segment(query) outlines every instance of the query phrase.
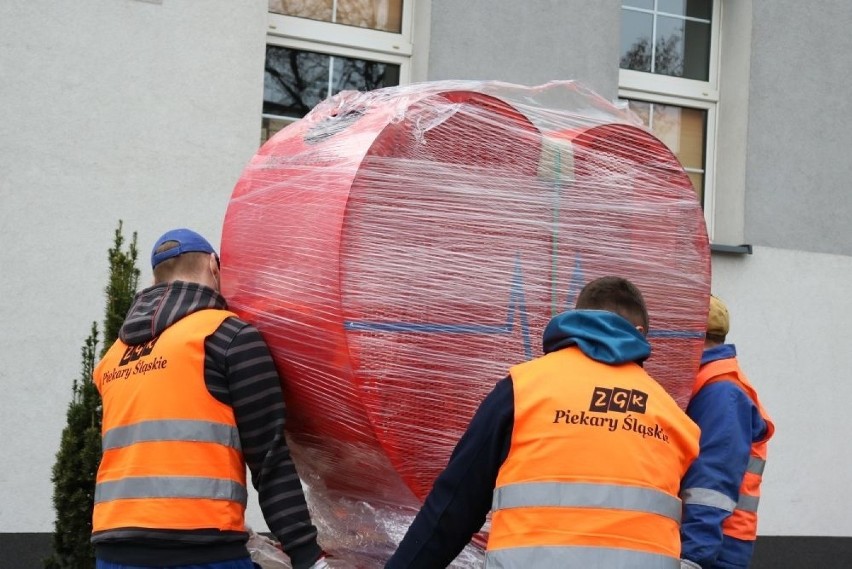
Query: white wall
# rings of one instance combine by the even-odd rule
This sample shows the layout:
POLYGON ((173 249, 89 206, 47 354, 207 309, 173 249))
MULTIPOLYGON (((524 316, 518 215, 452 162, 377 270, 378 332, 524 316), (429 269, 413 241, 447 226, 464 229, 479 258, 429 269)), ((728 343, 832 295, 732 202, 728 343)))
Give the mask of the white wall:
MULTIPOLYGON (((498 0, 431 0, 431 27, 428 39, 428 79, 480 79, 499 80, 527 85, 539 85, 553 80, 568 79, 577 80, 611 101, 617 96, 619 46, 620 4, 619 0, 498 0)), ((415 49, 422 50, 421 38, 415 38, 415 49)))
POLYGON ((745 199, 745 242, 780 248, 852 255, 852 232, 848 229, 852 210, 849 188, 852 166, 849 156, 852 139, 849 118, 852 113, 852 73, 852 35, 848 32, 852 19, 852 3, 847 0, 825 0, 815 3, 792 0, 754 1, 749 82, 748 168, 745 199))
POLYGON ((231 189, 259 143, 267 0, 86 0, 66 3, 47 0, 4 0, 0 5, 0 323, 0 385, 4 394, 0 399, 0 489, 0 532, 50 532, 53 524, 50 473, 70 398, 72 380, 79 375, 81 347, 93 319, 102 322, 108 269, 107 254, 118 219, 123 219, 127 231, 138 231, 144 286, 150 282, 149 249, 157 235, 174 226, 187 225, 201 231, 217 244, 231 189))
POLYGON ((852 257, 756 247, 752 256, 737 257, 714 255, 713 260, 713 290, 727 302, 731 313, 731 332, 727 340, 736 344, 744 370, 757 389, 764 405, 776 423, 776 435, 770 443, 760 506, 760 533, 764 535, 852 536, 852 524, 847 497, 852 478, 852 455, 848 452, 849 410, 852 399, 852 348, 852 295, 848 292, 852 278, 852 257))

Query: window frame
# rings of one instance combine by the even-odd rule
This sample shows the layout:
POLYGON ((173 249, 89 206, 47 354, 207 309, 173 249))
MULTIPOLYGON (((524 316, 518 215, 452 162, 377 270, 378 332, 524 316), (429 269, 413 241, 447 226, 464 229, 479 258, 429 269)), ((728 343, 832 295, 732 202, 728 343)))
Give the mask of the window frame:
MULTIPOLYGON (((313 20, 306 18, 267 12, 268 23, 265 46, 275 46, 336 56, 386 63, 399 66, 399 85, 411 84, 413 45, 412 41, 413 0, 404 0, 402 8, 401 33, 396 33, 369 29, 343 24, 313 20)), ((262 119, 272 119, 289 124, 298 120, 297 118, 271 114, 261 112, 262 119)))
POLYGON ((268 12, 267 36, 298 40, 340 48, 350 48, 387 55, 398 55, 410 57, 414 51, 411 36, 412 5, 410 1, 404 1, 400 33, 396 33, 370 29, 344 24, 319 21, 301 17, 289 16, 268 12))
MULTIPOLYGON (((651 103, 656 103, 704 110, 707 114, 704 165, 704 194, 703 207, 708 236, 712 241, 715 217, 717 149, 720 61, 721 53, 722 0, 713 0, 711 22, 708 73, 708 81, 702 81, 619 68, 619 98, 640 100, 651 103)), ((625 8, 623 2, 620 11, 620 16, 625 8)), ((650 12, 642 9, 633 9, 633 11, 650 12)), ((660 14, 656 10, 657 0, 653 14, 660 14)))

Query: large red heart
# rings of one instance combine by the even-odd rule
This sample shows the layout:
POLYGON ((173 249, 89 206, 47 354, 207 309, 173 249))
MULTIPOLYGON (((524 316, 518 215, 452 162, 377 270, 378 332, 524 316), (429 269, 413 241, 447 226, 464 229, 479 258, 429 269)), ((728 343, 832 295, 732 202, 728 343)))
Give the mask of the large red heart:
POLYGON ((223 290, 232 307, 258 326, 270 345, 282 375, 289 412, 288 430, 299 458, 322 483, 323 493, 369 503, 415 506, 424 498, 482 398, 513 364, 541 354, 540 334, 551 315, 570 308, 580 288, 591 279, 609 274, 627 277, 640 287, 650 308, 653 354, 646 367, 684 405, 700 358, 709 291, 709 250, 702 211, 686 174, 668 149, 621 110, 574 82, 555 82, 533 89, 497 83, 440 82, 364 93, 346 92, 330 99, 271 139, 252 159, 235 188, 225 219, 222 243, 223 290))

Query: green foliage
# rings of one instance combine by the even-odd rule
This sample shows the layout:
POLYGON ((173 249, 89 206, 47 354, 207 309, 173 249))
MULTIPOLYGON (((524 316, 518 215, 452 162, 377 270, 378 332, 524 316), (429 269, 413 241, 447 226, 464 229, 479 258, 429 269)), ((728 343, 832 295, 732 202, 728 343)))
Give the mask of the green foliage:
POLYGON ((56 511, 55 532, 53 538, 54 555, 46 560, 45 566, 49 569, 79 569, 94 567, 94 557, 92 549, 88 541, 91 535, 95 477, 100 458, 101 446, 100 436, 101 410, 100 399, 92 379, 98 335, 97 325, 93 321, 91 331, 82 349, 82 366, 80 378, 72 383, 72 398, 67 411, 67 424, 63 431, 51 478, 54 485, 53 503, 56 511))
POLYGON ((106 311, 104 323, 104 343, 100 356, 104 355, 106 351, 117 339, 119 330, 130 307, 138 286, 140 272, 136 265, 138 257, 137 236, 135 232, 126 252, 121 249, 124 242, 122 231, 122 222, 120 221, 115 233, 113 248, 109 249, 110 273, 109 283, 105 290, 106 294, 106 311))
MULTIPOLYGON (((56 516, 53 539, 53 554, 44 561, 46 569, 91 569, 95 564, 93 548, 90 543, 96 474, 101 456, 101 432, 102 410, 101 401, 92 377, 96 361, 98 334, 97 324, 93 321, 90 334, 82 347, 82 363, 80 377, 72 382, 72 398, 67 410, 67 422, 62 434, 51 477, 54 487, 53 500, 56 516)), ((126 252, 121 249, 124 242, 120 220, 115 235, 113 248, 109 249, 110 277, 106 292, 106 304, 104 346, 101 356, 114 341, 135 294, 140 273, 136 266, 138 255, 135 232, 126 252)))

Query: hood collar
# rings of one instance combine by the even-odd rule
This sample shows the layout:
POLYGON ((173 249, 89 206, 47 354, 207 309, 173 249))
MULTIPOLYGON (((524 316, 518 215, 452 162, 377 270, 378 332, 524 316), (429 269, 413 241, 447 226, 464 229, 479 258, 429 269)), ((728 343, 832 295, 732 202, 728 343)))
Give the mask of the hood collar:
POLYGON ((551 319, 545 329, 543 337, 543 351, 547 353, 576 344, 585 355, 597 361, 611 365, 632 362, 641 363, 651 355, 651 347, 645 337, 626 319, 614 313, 601 310, 571 310, 557 315, 551 319))
POLYGON ((119 332, 120 339, 128 345, 137 345, 148 341, 157 336, 174 323, 188 315, 203 309, 227 309, 227 304, 223 296, 213 289, 198 283, 182 281, 175 281, 152 286, 138 292, 119 332))

